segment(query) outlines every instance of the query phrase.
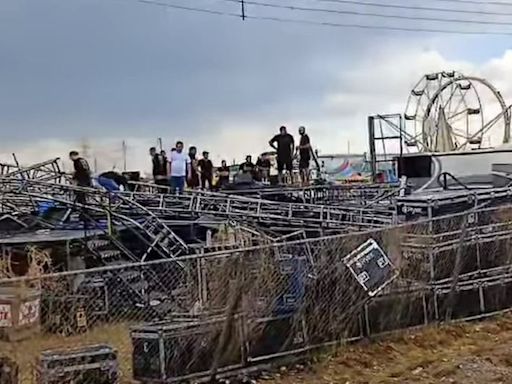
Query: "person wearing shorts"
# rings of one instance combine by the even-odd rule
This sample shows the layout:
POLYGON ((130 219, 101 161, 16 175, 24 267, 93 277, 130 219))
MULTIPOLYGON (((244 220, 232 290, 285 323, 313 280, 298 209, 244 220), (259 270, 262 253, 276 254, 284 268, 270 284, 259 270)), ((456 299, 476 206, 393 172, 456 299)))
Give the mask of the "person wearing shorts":
POLYGON ((300 141, 299 145, 297 148, 299 155, 299 167, 300 175, 303 186, 309 185, 310 174, 309 170, 311 155, 311 146, 309 137, 305 131, 305 127, 299 127, 300 141))
POLYGON ((280 126, 280 133, 276 135, 269 141, 269 145, 276 150, 277 154, 276 163, 277 161, 278 174, 279 182, 282 183, 283 181, 282 175, 284 170, 288 171, 292 175, 293 165, 294 141, 293 136, 287 133, 287 130, 285 126, 280 126))

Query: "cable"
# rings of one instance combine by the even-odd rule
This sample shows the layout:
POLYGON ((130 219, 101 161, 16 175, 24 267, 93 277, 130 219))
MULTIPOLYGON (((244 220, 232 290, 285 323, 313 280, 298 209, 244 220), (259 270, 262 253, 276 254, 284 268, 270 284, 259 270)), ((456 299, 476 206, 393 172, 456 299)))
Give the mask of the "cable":
POLYGON ((290 19, 277 17, 263 16, 254 16, 246 15, 246 19, 264 20, 288 23, 302 24, 322 26, 347 28, 362 29, 387 30, 394 31, 419 32, 467 35, 489 35, 508 36, 512 36, 512 32, 486 31, 470 31, 448 30, 441 29, 419 28, 396 27, 355 24, 343 23, 324 22, 298 19, 290 19))
POLYGON ((196 12, 210 14, 214 15, 229 16, 240 18, 240 15, 236 13, 231 13, 225 12, 209 9, 193 7, 184 6, 172 4, 155 0, 130 0, 136 2, 143 4, 175 9, 196 12))
POLYGON ((482 11, 447 8, 433 7, 413 6, 394 4, 386 4, 360 1, 356 0, 313 0, 319 2, 345 4, 360 5, 376 7, 380 8, 403 9, 421 11, 434 11, 439 12, 460 13, 481 15, 500 16, 512 16, 512 13, 502 12, 482 11))
MULTIPOLYGON (((259 16, 245 15, 246 19, 278 22, 292 24, 298 24, 316 26, 344 28, 372 30, 385 30, 394 31, 417 32, 436 33, 458 35, 481 35, 504 36, 512 36, 512 32, 488 31, 469 31, 422 28, 414 28, 400 27, 371 25, 344 23, 338 23, 298 19, 292 19, 279 17, 265 16, 259 16)), ((223 16, 240 18, 240 14, 236 13, 232 13, 203 8, 190 7, 172 4, 155 0, 124 0, 131 1, 146 5, 157 6, 165 8, 209 14, 219 16, 223 16)))
MULTIPOLYGON (((314 12, 325 13, 361 16, 384 18, 403 19, 407 20, 426 21, 453 23, 475 24, 486 25, 505 25, 512 26, 512 22, 485 21, 461 19, 452 19, 429 17, 397 15, 389 15, 378 13, 366 12, 343 10, 320 8, 303 7, 297 6, 280 5, 255 1, 245 0, 245 4, 250 5, 272 8, 285 9, 296 11, 314 12)), ((229 2, 236 3, 240 2, 237 0, 222 0, 229 2)))
POLYGON ((467 4, 480 5, 503 6, 512 6, 512 2, 494 1, 489 1, 469 0, 431 0, 434 1, 442 2, 457 3, 467 4))

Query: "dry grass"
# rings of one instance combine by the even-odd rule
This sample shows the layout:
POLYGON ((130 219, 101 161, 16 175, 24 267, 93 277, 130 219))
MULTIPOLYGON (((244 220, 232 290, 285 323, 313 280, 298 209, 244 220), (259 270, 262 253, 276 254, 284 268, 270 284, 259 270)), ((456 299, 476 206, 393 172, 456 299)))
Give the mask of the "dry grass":
POLYGON ((420 332, 406 333, 376 342, 357 345, 340 349, 331 354, 322 357, 306 371, 292 372, 285 376, 280 376, 266 382, 270 384, 339 384, 362 384, 413 383, 418 384, 457 383, 470 384, 499 383, 512 383, 512 317, 505 317, 497 320, 480 323, 428 328, 420 332))
POLYGON ((33 383, 33 375, 36 361, 41 351, 45 350, 75 348, 81 346, 99 344, 108 344, 117 349, 121 372, 124 378, 132 378, 132 346, 129 331, 130 324, 120 323, 120 324, 95 327, 88 332, 83 334, 67 337, 50 334, 40 334, 26 340, 19 342, 0 342, 0 356, 6 356, 16 361, 19 365, 21 376, 20 383, 33 383))
MULTIPOLYGON (((324 355, 315 355, 316 362, 306 371, 291 372, 264 382, 271 384, 369 384, 410 383, 418 384, 461 383, 465 384, 512 383, 512 317, 504 317, 493 321, 478 323, 428 328, 418 332, 407 332, 384 339, 341 348, 324 355)), ((124 382, 129 384, 132 374, 131 357, 132 349, 129 334, 129 324, 120 324, 97 327, 85 334, 68 337, 53 335, 38 335, 28 340, 16 343, 0 342, 0 355, 15 359, 20 365, 21 383, 32 383, 34 363, 42 350, 72 348, 77 346, 106 343, 117 349, 124 382)))

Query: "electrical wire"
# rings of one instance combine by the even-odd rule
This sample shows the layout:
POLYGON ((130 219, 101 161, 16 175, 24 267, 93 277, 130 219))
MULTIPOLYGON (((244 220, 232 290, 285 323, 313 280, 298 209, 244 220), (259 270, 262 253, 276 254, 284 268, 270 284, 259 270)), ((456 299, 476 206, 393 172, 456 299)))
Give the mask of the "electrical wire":
MULTIPOLYGON (((498 31, 471 31, 427 28, 415 28, 378 25, 369 25, 354 23, 339 23, 315 20, 297 19, 293 19, 281 17, 244 15, 246 19, 265 21, 271 21, 280 23, 295 24, 341 28, 372 30, 383 30, 409 32, 419 32, 458 35, 469 35, 508 36, 512 36, 512 32, 498 31)), ((191 7, 168 3, 156 0, 124 0, 135 2, 141 4, 171 9, 181 10, 218 16, 223 16, 241 18, 241 14, 227 12, 205 8, 191 7)))
POLYGON ((239 18, 241 16, 237 13, 231 13, 210 9, 194 7, 185 6, 173 4, 168 3, 156 0, 129 0, 135 2, 142 4, 174 9, 202 13, 214 15, 227 16, 235 17, 239 18))
MULTIPOLYGON (((456 19, 439 18, 418 16, 394 15, 377 13, 335 9, 317 8, 306 7, 287 5, 281 5, 256 1, 245 0, 245 4, 270 8, 283 9, 294 11, 337 14, 348 15, 371 17, 399 19, 406 20, 454 23, 488 25, 493 25, 512 26, 512 22, 486 21, 478 20, 456 19)), ((222 0, 224 1, 234 3, 239 3, 239 0, 222 0)))
POLYGON ((502 6, 512 6, 512 2, 496 1, 489 1, 469 0, 431 0, 434 1, 442 2, 455 3, 466 4, 481 5, 502 6))
POLYGON ((312 1, 327 3, 345 4, 369 6, 373 7, 393 9, 403 9, 419 11, 434 11, 438 12, 459 13, 480 15, 497 16, 512 16, 512 13, 508 12, 500 12, 477 10, 468 10, 449 8, 433 7, 417 6, 409 5, 391 4, 387 4, 354 0, 314 0, 312 1))
POLYGON ((361 24, 339 23, 298 19, 292 19, 268 16, 256 16, 246 15, 246 19, 264 20, 288 23, 302 24, 322 26, 359 29, 400 31, 411 32, 420 32, 462 35, 477 35, 512 36, 512 32, 488 31, 472 31, 450 30, 441 29, 421 28, 396 27, 390 26, 366 25, 361 24))

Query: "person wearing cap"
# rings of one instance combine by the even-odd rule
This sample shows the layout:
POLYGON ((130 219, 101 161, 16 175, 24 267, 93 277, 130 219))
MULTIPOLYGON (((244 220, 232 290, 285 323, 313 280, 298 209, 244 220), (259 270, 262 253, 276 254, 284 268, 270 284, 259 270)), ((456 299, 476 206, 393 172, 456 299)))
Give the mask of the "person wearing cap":
POLYGON ((303 185, 308 185, 310 178, 310 173, 309 166, 310 168, 311 150, 311 146, 309 137, 306 133, 306 130, 304 126, 299 127, 300 141, 297 150, 299 154, 299 168, 301 180, 303 185))
POLYGON ((209 152, 203 151, 203 156, 198 162, 198 168, 200 172, 201 187, 205 190, 208 189, 212 190, 213 169, 213 165, 209 157, 209 152))

